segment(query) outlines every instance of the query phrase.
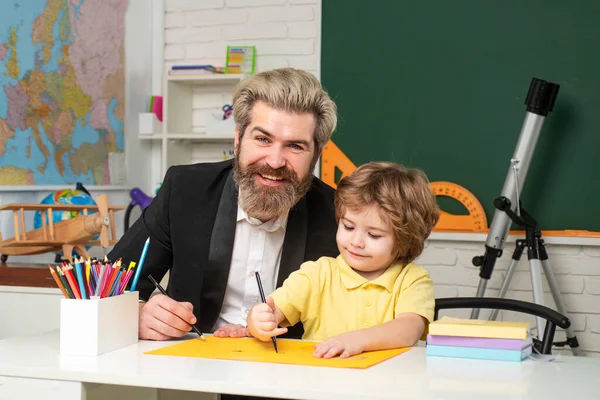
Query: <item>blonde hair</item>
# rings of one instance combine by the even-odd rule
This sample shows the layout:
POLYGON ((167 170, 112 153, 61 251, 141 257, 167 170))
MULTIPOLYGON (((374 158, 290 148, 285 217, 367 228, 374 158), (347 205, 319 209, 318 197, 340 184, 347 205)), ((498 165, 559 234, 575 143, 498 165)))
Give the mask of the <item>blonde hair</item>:
POLYGON ((359 167, 351 175, 344 178, 339 182, 335 196, 335 206, 336 218, 338 222, 347 209, 355 210, 376 203, 381 209, 382 217, 388 219, 392 227, 396 243, 394 258, 396 262, 407 264, 411 262, 422 253, 425 240, 439 219, 440 211, 426 175, 420 170, 407 168, 400 165, 388 162, 370 162, 359 167))
POLYGON ((317 155, 329 141, 336 127, 337 121, 337 107, 323 88, 318 80, 311 74, 301 70, 290 68, 281 68, 259 73, 243 80, 236 90, 233 99, 233 113, 235 122, 239 132, 240 141, 247 127, 250 123, 252 110, 255 103, 261 101, 274 108, 297 114, 304 113, 312 113, 316 119, 316 129, 314 133, 314 139, 317 155))

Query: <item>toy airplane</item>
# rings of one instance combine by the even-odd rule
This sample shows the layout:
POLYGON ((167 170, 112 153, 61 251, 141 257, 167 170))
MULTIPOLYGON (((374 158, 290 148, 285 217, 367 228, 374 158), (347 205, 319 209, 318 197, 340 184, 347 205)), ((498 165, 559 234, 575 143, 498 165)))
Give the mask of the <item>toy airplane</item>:
POLYGON ((96 201, 97 205, 27 204, 21 203, 12 203, 0 207, 0 211, 5 210, 13 211, 15 237, 3 241, 0 234, 0 261, 5 262, 9 255, 31 255, 62 250, 65 258, 72 262, 73 250, 85 258, 90 258, 85 247, 99 245, 106 249, 117 242, 114 221, 114 211, 121 210, 125 207, 108 205, 108 197, 104 195, 98 195, 96 201), (26 231, 24 211, 40 211, 42 215, 42 228, 26 231), (77 217, 57 222, 53 221, 53 211, 78 211, 77 217), (90 240, 99 234, 101 240, 90 240), (89 211, 99 211, 93 214, 88 214, 89 211), (112 232, 109 238, 109 226, 112 232))

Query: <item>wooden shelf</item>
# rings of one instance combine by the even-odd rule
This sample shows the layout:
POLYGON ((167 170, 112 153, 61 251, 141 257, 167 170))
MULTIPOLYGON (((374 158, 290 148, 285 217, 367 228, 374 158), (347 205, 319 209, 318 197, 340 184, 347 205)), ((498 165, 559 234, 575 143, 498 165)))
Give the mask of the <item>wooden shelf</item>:
POLYGON ((231 82, 233 84, 237 83, 247 76, 243 74, 194 74, 192 75, 167 75, 167 82, 177 82, 186 83, 194 85, 208 84, 223 83, 231 82))
POLYGON ((221 109, 224 103, 229 105, 232 101, 234 89, 247 75, 243 74, 212 74, 170 75, 166 72, 163 83, 163 120, 162 131, 151 134, 138 134, 139 140, 151 141, 153 148, 160 148, 161 156, 161 177, 165 174, 170 166, 202 162, 212 162, 220 159, 230 153, 234 146, 235 128, 234 124, 214 126, 211 120, 207 120, 209 112, 214 112, 221 109), (232 132, 230 133, 215 133, 217 132, 232 132))
POLYGON ((164 135, 160 133, 155 133, 157 134, 138 134, 138 138, 141 140, 160 140, 162 139, 164 135))
POLYGON ((221 134, 199 133, 170 133, 165 135, 167 139, 195 140, 193 141, 234 141, 234 134, 229 135, 221 134))
POLYGON ((205 141, 216 142, 228 142, 234 140, 234 135, 215 134, 203 133, 172 133, 168 134, 140 134, 139 137, 142 140, 161 140, 165 138, 169 140, 189 140, 199 142, 205 141))

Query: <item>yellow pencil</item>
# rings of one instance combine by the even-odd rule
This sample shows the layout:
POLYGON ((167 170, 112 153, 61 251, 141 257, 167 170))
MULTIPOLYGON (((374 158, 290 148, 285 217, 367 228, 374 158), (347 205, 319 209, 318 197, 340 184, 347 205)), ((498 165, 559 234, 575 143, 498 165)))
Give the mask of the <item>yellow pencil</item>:
POLYGON ((132 261, 131 261, 128 267, 127 271, 131 270, 134 266, 135 268, 136 262, 132 261))
MULTIPOLYGON (((85 261, 85 270, 86 284, 89 285, 90 283, 90 279, 91 265, 88 258, 88 261, 85 261)), ((83 262, 83 258, 82 257, 80 261, 83 262)))

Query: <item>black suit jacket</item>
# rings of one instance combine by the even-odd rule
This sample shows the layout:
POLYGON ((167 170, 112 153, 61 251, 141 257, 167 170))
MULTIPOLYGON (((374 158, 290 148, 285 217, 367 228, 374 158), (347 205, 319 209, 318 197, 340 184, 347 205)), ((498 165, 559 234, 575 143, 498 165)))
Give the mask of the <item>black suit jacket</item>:
MULTIPOLYGON (((140 298, 148 299, 154 288, 148 278, 150 274, 159 282, 170 269, 169 281, 167 290, 170 297, 178 301, 187 301, 193 304, 198 328, 204 332, 210 332, 218 318, 224 298, 231 262, 237 214, 237 189, 233 181, 232 160, 224 162, 177 166, 169 168, 157 196, 115 246, 109 255, 110 260, 122 257, 125 266, 131 261, 138 262, 145 240, 150 236, 150 244, 136 290, 140 291, 140 298)), ((322 256, 336 257, 339 253, 335 240, 336 228, 333 200, 334 190, 315 177, 310 190, 289 213, 277 283, 277 287, 305 261, 315 260, 322 256)))

